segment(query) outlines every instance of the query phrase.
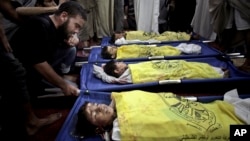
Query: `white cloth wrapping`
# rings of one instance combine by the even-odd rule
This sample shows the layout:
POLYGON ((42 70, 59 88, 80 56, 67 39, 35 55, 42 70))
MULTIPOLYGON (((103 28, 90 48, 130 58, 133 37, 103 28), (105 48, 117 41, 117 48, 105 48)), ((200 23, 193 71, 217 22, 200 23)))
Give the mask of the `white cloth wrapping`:
POLYGON ((94 73, 96 77, 100 78, 103 82, 112 83, 119 83, 123 84, 132 83, 132 79, 131 74, 129 69, 128 69, 118 78, 108 75, 105 73, 102 67, 95 65, 93 65, 93 73, 94 73))
POLYGON ((238 94, 237 89, 232 89, 234 90, 229 91, 226 93, 225 93, 224 97, 224 101, 226 101, 234 105, 235 110, 235 114, 240 118, 247 124, 250 124, 250 98, 241 99, 238 94))
POLYGON ((112 134, 111 138, 113 139, 111 140, 117 141, 121 140, 120 131, 119 124, 118 123, 118 119, 116 118, 113 122, 112 134))
POLYGON ((200 54, 201 52, 201 46, 200 46, 196 44, 192 44, 183 43, 179 44, 176 48, 180 50, 182 53, 191 54, 200 54))
POLYGON ((129 44, 138 43, 142 43, 146 41, 136 40, 127 40, 123 37, 118 39, 115 41, 116 46, 117 45, 129 44))
POLYGON ((157 40, 151 39, 143 41, 139 40, 127 40, 123 37, 121 38, 116 40, 115 43, 117 45, 133 44, 140 43, 147 43, 151 44, 156 43, 160 43, 162 42, 157 40))

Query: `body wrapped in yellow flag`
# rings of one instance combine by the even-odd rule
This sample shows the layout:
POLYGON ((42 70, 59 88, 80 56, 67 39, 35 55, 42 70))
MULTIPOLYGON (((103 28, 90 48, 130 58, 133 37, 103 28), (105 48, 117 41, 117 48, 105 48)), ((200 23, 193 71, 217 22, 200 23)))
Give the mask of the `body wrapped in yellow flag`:
POLYGON ((158 34, 154 33, 148 33, 143 31, 137 30, 139 31, 127 31, 126 34, 126 40, 136 40, 134 39, 139 40, 143 41, 148 40, 156 36, 158 34))
POLYGON ((188 79, 192 79, 213 78, 223 78, 223 72, 220 73, 216 68, 206 63, 196 62, 190 62, 183 60, 155 60, 153 61, 149 61, 132 64, 128 64, 130 71, 133 83, 141 83, 152 82, 158 80, 171 80, 188 79))
POLYGON ((117 54, 116 59, 136 58, 146 57, 155 56, 176 56, 181 54, 181 51, 178 49, 174 47, 168 45, 160 46, 161 47, 153 46, 140 45, 132 44, 134 45, 129 45, 129 47, 126 45, 124 45, 118 48, 117 50, 117 54))
POLYGON ((156 93, 134 90, 135 91, 119 92, 112 92, 112 98, 116 104, 118 122, 120 130, 121 140, 128 141, 126 140, 141 141, 183 141, 181 140, 195 141, 199 140, 201 141, 216 140, 218 141, 229 140, 229 128, 231 124, 245 124, 235 115, 233 106, 225 101, 215 101, 211 103, 205 103, 194 102, 178 97, 172 93, 156 93))
POLYGON ((139 40, 144 41, 148 40, 152 39, 150 40, 165 41, 186 41, 190 40, 191 36, 188 34, 184 32, 180 32, 166 31, 160 34, 154 33, 149 33, 142 31, 138 30, 140 31, 130 31, 126 32, 126 40, 139 40))
POLYGON ((188 34, 184 32, 176 32, 170 31, 166 31, 162 33, 158 36, 154 37, 155 40, 162 41, 186 41, 190 40, 191 36, 188 34))

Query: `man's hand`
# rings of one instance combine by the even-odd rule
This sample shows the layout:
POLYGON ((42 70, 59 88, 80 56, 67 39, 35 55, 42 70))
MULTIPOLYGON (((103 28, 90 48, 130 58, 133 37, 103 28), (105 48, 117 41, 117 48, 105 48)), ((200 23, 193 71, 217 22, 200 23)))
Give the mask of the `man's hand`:
POLYGON ((68 96, 78 96, 80 91, 77 87, 66 82, 62 77, 58 75, 50 65, 45 61, 46 62, 39 63, 34 65, 35 68, 44 78, 46 80, 50 83, 60 88, 65 95, 68 96))
POLYGON ((68 84, 66 86, 62 88, 62 90, 66 97, 67 96, 78 96, 80 92, 80 90, 76 87, 72 85, 68 84))
POLYGON ((78 38, 77 34, 72 34, 74 35, 69 36, 68 40, 65 41, 68 45, 72 47, 76 46, 79 42, 79 38, 78 38))

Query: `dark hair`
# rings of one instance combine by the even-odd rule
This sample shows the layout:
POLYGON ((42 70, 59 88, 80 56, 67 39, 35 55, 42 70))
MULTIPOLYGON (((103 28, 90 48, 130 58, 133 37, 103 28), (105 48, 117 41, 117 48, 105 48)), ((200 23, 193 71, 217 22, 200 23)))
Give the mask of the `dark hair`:
POLYGON ((116 39, 115 38, 116 34, 115 36, 116 33, 113 33, 111 36, 111 38, 109 42, 109 43, 114 44, 116 39))
POLYGON ((104 46, 103 48, 102 46, 101 55, 104 59, 112 59, 112 55, 108 52, 108 46, 104 46))
POLYGON ((119 74, 115 73, 116 66, 115 62, 116 64, 116 61, 112 60, 108 62, 107 61, 106 66, 105 64, 103 68, 105 73, 111 76, 113 76, 117 78, 119 77, 119 74))
POLYGON ((78 136, 85 137, 98 135, 97 134, 96 132, 97 126, 93 125, 87 118, 86 108, 88 103, 89 103, 88 101, 84 103, 80 108, 77 114, 77 121, 74 134, 78 136))
POLYGON ((77 120, 74 132, 74 136, 79 136, 77 137, 83 138, 97 135, 101 135, 102 134, 106 131, 108 131, 109 132, 112 128, 113 127, 112 125, 108 125, 107 127, 102 128, 98 127, 90 122, 88 118, 87 117, 87 111, 86 113, 87 104, 91 102, 87 101, 80 107, 80 108, 77 114, 77 120))
POLYGON ((109 43, 114 44, 116 40, 116 37, 115 39, 116 35, 116 34, 120 34, 124 32, 120 31, 115 31, 111 36, 111 38, 109 42, 109 43))
POLYGON ((88 11, 84 9, 85 8, 78 3, 79 2, 72 1, 68 1, 66 2, 65 2, 60 5, 58 10, 54 12, 55 15, 59 15, 63 12, 67 12, 69 16, 73 17, 79 15, 86 21, 87 19, 87 15, 88 11))

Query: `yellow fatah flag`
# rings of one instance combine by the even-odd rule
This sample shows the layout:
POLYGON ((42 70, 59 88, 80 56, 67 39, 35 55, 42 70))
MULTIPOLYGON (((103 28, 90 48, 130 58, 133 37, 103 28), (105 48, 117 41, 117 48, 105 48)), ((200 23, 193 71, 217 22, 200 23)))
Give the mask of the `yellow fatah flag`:
POLYGON ((229 127, 233 124, 244 124, 241 120, 237 118, 232 105, 223 101, 215 101, 207 104, 189 101, 177 96, 172 93, 154 93, 137 90, 122 92, 113 92, 112 97, 115 101, 116 105, 118 122, 120 128, 121 138, 122 141, 182 141, 186 140, 191 141, 208 141, 212 140, 225 141, 229 141, 229 133, 230 135, 229 127))
POLYGON ((143 83, 156 81, 165 80, 170 80, 189 79, 202 79, 207 78, 205 79, 212 78, 222 78, 223 76, 224 75, 218 73, 213 67, 206 63, 196 62, 190 62, 183 60, 152 60, 154 61, 138 62, 140 63, 130 64, 127 66, 129 67, 131 74, 133 83, 143 83))
POLYGON ((126 32, 126 40, 137 40, 144 41, 152 39, 154 40, 161 41, 186 41, 190 40, 191 37, 192 36, 184 32, 180 32, 166 31, 160 34, 154 33, 149 33, 142 31, 138 30, 140 31, 130 31, 126 32))
POLYGON ((176 32, 170 31, 166 31, 164 32, 161 34, 159 34, 161 35, 154 38, 155 39, 161 41, 186 41, 190 40, 191 36, 191 35, 184 32, 176 32))
POLYGON ((140 31, 130 31, 126 32, 126 40, 138 40, 143 41, 147 40, 152 39, 152 37, 156 36, 158 34, 154 33, 149 33, 142 31, 138 30, 140 31))
POLYGON ((120 59, 137 58, 149 57, 156 56, 177 56, 181 54, 181 51, 174 47, 165 45, 166 46, 158 46, 160 47, 155 46, 139 45, 134 44, 132 45, 125 45, 118 47, 117 51, 117 55, 116 59, 120 59))

